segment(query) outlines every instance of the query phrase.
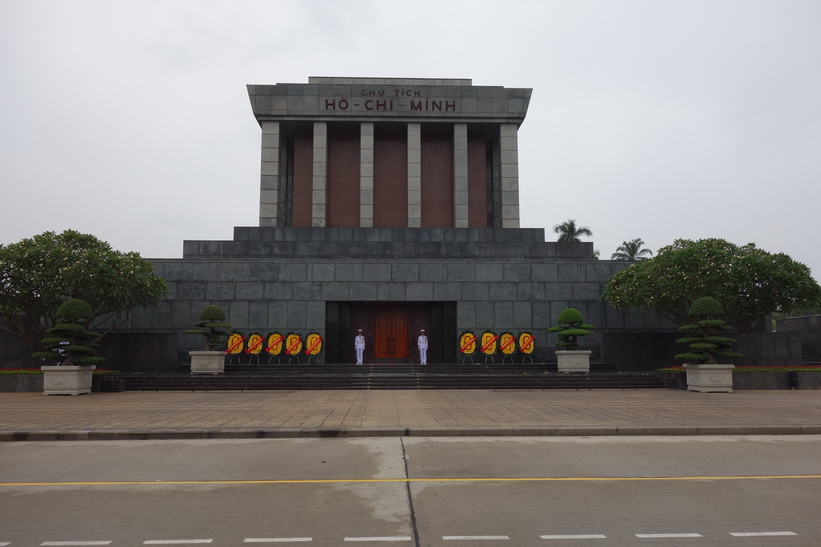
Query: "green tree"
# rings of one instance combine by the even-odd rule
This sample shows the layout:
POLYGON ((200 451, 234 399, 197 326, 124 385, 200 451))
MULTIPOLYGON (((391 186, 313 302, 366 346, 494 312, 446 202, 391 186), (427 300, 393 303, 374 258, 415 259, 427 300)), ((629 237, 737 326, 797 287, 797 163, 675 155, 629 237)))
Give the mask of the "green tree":
POLYGON ((717 364, 720 358, 734 358, 741 357, 741 354, 728 350, 737 340, 726 336, 726 332, 734 330, 722 319, 723 313, 722 305, 713 297, 700 297, 694 301, 689 310, 689 314, 695 322, 679 327, 680 331, 684 332, 686 336, 677 340, 677 343, 688 344, 691 351, 675 355, 674 358, 697 363, 717 364))
POLYGON ((231 325, 227 321, 226 315, 222 309, 215 305, 208 305, 202 311, 195 329, 190 329, 183 331, 187 334, 199 334, 203 336, 205 340, 205 350, 212 351, 225 341, 230 334, 231 325))
POLYGON ((105 359, 96 355, 94 349, 99 346, 95 341, 99 336, 97 332, 89 330, 86 325, 93 313, 91 307, 85 302, 79 299, 70 299, 61 305, 56 312, 59 323, 45 331, 46 337, 42 341, 43 351, 34 353, 32 357, 56 361, 58 365, 90 365, 102 363, 105 359))
POLYGON ((89 235, 69 230, 60 233, 46 232, 13 244, 0 246, 0 329, 24 340, 32 351, 38 350, 45 331, 57 323, 56 311, 62 303, 71 298, 85 300, 93 311, 86 324, 91 329, 101 331, 99 339, 112 330, 125 324, 134 308, 154 306, 167 294, 167 286, 164 280, 155 273, 154 266, 136 253, 123 253, 113 250, 109 244, 89 235))
POLYGON ((558 325, 548 328, 546 332, 554 332, 558 333, 559 340, 556 346, 575 351, 578 349, 578 338, 589 334, 594 327, 586 323, 581 312, 574 308, 567 308, 560 313, 557 319, 558 325))
POLYGON ((611 255, 611 260, 618 260, 635 262, 636 261, 645 260, 653 254, 651 250, 643 247, 644 243, 641 238, 637 238, 630 241, 624 241, 622 245, 617 248, 616 252, 611 255))
POLYGON ((657 256, 631 265, 613 276, 606 285, 602 298, 616 308, 632 307, 654 310, 677 325, 690 323, 689 307, 700 296, 711 296, 722 303, 724 310, 724 320, 741 333, 749 332, 758 321, 773 311, 789 311, 798 307, 821 304, 821 288, 811 275, 808 266, 794 261, 785 254, 770 254, 750 244, 738 246, 722 239, 708 239, 693 241, 681 239, 659 250, 657 256))
POLYGON ((574 219, 570 219, 562 223, 554 226, 553 232, 559 234, 558 242, 576 242, 580 241, 579 237, 584 236, 589 237, 593 235, 589 227, 583 226, 577 226, 574 219))

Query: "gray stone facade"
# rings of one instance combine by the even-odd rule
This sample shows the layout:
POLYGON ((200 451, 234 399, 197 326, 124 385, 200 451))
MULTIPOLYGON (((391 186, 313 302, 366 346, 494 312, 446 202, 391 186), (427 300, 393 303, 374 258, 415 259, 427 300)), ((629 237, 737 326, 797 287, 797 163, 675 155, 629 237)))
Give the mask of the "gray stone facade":
MULTIPOLYGON (((599 300, 604 283, 625 263, 594 260, 592 243, 545 243, 543 229, 482 229, 250 228, 236 228, 233 241, 186 241, 184 259, 153 260, 158 272, 169 283, 169 299, 157 309, 136 314, 131 329, 181 331, 193 325, 202 307, 213 303, 225 309, 233 326, 241 332, 316 332, 327 338, 338 334, 328 332, 327 303, 425 302, 453 304, 456 313, 455 324, 448 331, 443 357, 447 363, 459 360, 456 339, 461 331, 533 333, 536 343, 535 360, 552 362, 555 339, 549 339, 544 329, 552 325, 559 312, 567 306, 577 307, 597 330, 584 340, 584 347, 594 350, 594 360, 603 360, 602 335, 629 329, 656 330, 663 327, 661 320, 652 314, 617 312, 599 300)), ((198 341, 183 334, 180 347, 193 350, 198 341)))

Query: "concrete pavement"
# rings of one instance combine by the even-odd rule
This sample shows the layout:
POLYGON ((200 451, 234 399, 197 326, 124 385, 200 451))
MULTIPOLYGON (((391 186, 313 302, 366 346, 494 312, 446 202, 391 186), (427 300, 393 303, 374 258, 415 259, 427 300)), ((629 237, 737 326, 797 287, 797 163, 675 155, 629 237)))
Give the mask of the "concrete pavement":
POLYGON ((79 396, 45 396, 39 393, 0 393, 0 441, 23 440, 77 440, 384 436, 544 436, 772 434, 821 434, 821 391, 740 391, 714 394, 672 390, 600 391, 550 390, 538 391, 516 390, 331 390, 325 391, 195 392, 146 392, 96 393, 79 396))

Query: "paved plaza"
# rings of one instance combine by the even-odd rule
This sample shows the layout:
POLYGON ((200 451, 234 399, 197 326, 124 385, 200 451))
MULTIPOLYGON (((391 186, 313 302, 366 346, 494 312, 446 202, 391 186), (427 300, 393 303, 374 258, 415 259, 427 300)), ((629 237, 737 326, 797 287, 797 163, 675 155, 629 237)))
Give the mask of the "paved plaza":
POLYGON ((45 396, 40 393, 0 393, 0 441, 21 440, 60 440, 158 439, 391 436, 540 436, 779 434, 821 434, 821 391, 739 391, 713 394, 661 389, 625 391, 617 390, 580 391, 570 390, 366 390, 219 392, 142 392, 100 393, 78 396, 45 396))

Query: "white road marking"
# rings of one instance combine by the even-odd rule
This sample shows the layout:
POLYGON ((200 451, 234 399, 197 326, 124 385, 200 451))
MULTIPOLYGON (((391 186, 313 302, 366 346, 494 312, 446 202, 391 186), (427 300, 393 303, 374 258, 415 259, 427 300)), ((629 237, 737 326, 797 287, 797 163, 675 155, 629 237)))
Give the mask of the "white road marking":
POLYGON ((389 542, 410 541, 413 539, 409 536, 387 536, 385 537, 345 537, 344 540, 346 542, 368 542, 372 541, 379 542, 389 542))
POLYGON ((738 537, 761 537, 784 536, 795 536, 799 534, 789 531, 773 531, 771 532, 746 532, 730 533, 731 536, 738 537))
MULTIPOLYGON (((345 537, 344 542, 396 542, 413 541, 411 536, 364 536, 362 537, 345 537)), ((44 547, 61 547, 110 545, 113 541, 47 541, 39 544, 44 547)), ((313 537, 281 537, 277 538, 245 538, 243 543, 283 543, 312 542, 313 537)), ((544 540, 604 539, 608 539, 605 534, 545 534, 538 537, 544 540)), ((703 538, 700 533, 636 533, 635 537, 645 539, 696 538, 703 538)), ((797 533, 790 531, 764 531, 760 532, 730 532, 732 537, 764 537, 797 536, 797 533)), ((143 545, 204 544, 211 544, 214 539, 179 539, 175 540, 145 540, 143 545)), ((479 540, 510 540, 508 535, 471 535, 469 536, 442 536, 442 540, 460 540, 464 541, 479 540)), ((12 542, 0 542, 0 547, 8 547, 12 542)))
POLYGON ((696 533, 667 533, 665 534, 634 534, 638 538, 646 539, 667 538, 699 538, 704 537, 700 534, 696 533))
POLYGON ((143 542, 144 545, 156 545, 179 544, 208 544, 212 543, 213 539, 183 539, 181 540, 148 540, 143 542))
POLYGON ((277 543, 300 542, 312 542, 312 537, 295 537, 291 538, 246 538, 243 543, 277 543))
POLYGON ((605 539, 608 537, 603 534, 581 534, 577 535, 539 535, 540 539, 549 540, 581 539, 605 539))
POLYGON ((510 540, 509 536, 505 535, 501 535, 497 536, 443 536, 443 540, 510 540))

